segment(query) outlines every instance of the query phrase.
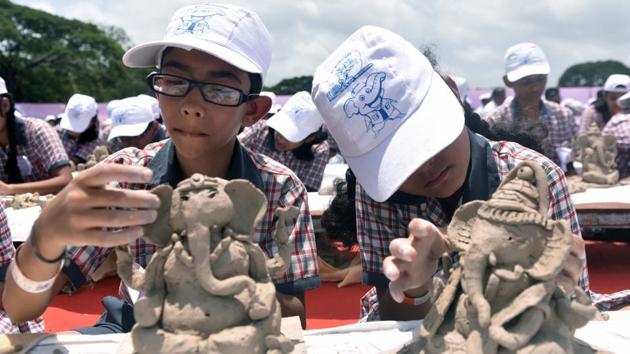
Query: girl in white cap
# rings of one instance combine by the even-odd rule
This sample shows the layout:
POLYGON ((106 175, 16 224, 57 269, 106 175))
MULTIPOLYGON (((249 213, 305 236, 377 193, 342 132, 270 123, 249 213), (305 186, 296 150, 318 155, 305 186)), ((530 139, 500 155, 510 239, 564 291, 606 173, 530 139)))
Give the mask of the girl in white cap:
POLYGON ((617 100, 630 90, 630 76, 622 74, 612 74, 607 79, 602 89, 602 94, 590 105, 586 108, 582 114, 578 135, 583 135, 587 133, 592 123, 596 123, 600 131, 614 115, 622 111, 622 108, 618 105, 617 100))
POLYGON ((327 138, 327 134, 323 130, 323 121, 308 92, 304 91, 297 93, 290 98, 278 113, 266 120, 261 120, 252 126, 245 129, 238 137, 241 143, 251 150, 268 156, 290 168, 303 182, 309 192, 318 191, 322 183, 325 166, 331 155, 331 150, 327 138))
POLYGON ((70 98, 67 104, 60 123, 56 128, 66 151, 71 160, 76 164, 86 162, 96 147, 103 144, 99 137, 99 131, 100 127, 97 115, 97 104, 93 97, 77 93, 70 98))
POLYGON ((12 96, 7 92, 4 80, 0 77, 0 146, 0 194, 18 194, 30 192, 37 192, 41 194, 56 193, 71 181, 70 163, 67 155, 59 138, 52 127, 43 120, 31 118, 20 118, 15 115, 15 106, 12 96))

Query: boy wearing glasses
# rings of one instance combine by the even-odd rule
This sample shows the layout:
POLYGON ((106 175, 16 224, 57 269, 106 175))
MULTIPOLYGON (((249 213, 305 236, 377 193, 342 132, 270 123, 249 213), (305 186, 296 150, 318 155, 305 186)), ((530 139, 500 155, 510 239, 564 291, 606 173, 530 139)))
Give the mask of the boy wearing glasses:
MULTIPOLYGON (((122 60, 128 67, 144 67, 157 66, 158 71, 147 76, 149 87, 157 94, 161 111, 170 139, 149 145, 143 150, 129 148, 110 156, 104 163, 81 174, 47 206, 34 226, 31 238, 18 257, 17 264, 26 277, 41 284, 55 278, 66 244, 81 247, 68 250, 71 258, 54 285, 37 294, 30 293, 10 282, 4 297, 7 310, 14 320, 34 317, 43 311, 51 295, 68 280, 74 288, 80 287, 112 251, 111 246, 128 243, 136 263, 146 266, 155 248, 140 239, 142 225, 155 221, 160 200, 144 190, 166 182, 172 186, 195 173, 228 179, 245 178, 262 190, 268 201, 267 214, 256 228, 254 238, 269 256, 277 250, 272 237, 275 226, 274 212, 278 207, 295 206, 300 210, 298 217, 287 219, 286 228, 291 231, 289 241, 292 263, 284 277, 275 283, 283 316, 300 315, 304 327, 304 292, 319 285, 315 243, 305 187, 288 168, 264 156, 252 153, 241 146, 236 138, 241 125, 250 126, 266 114, 272 104, 270 98, 258 95, 271 58, 271 43, 268 31, 255 13, 237 6, 210 4, 184 7, 176 12, 171 20, 164 40, 139 45, 126 52, 122 60), (109 181, 123 182, 117 188, 110 186, 109 181), (124 228, 115 233, 103 228, 124 228), (17 302, 18 296, 27 301, 17 302)), ((106 312, 96 326, 79 330, 88 334, 129 331, 133 324, 132 307, 127 303, 105 298, 106 312)))
POLYGON ((577 128, 574 123, 572 113, 567 109, 554 102, 546 100, 541 98, 546 86, 547 78, 550 71, 550 66, 542 49, 533 43, 519 43, 507 49, 505 56, 505 74, 503 78, 505 85, 514 90, 514 100, 506 101, 495 109, 484 114, 483 119, 489 122, 491 126, 498 124, 507 124, 516 129, 529 131, 538 135, 542 139, 544 154, 560 166, 569 161, 561 161, 558 152, 566 148, 571 148, 577 128))

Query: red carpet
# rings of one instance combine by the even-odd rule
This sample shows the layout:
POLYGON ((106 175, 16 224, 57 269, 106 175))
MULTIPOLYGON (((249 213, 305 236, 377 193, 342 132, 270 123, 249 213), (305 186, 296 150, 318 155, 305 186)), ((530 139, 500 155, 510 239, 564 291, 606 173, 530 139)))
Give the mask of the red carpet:
MULTIPOLYGON (((64 294, 56 296, 52 304, 47 310, 44 315, 47 331, 56 332, 94 324, 102 312, 100 300, 104 295, 117 295, 118 279, 110 278, 99 283, 92 289, 83 289, 77 294, 70 296, 64 294)), ((307 329, 311 329, 332 327, 357 322, 359 315, 359 298, 370 288, 362 285, 356 285, 344 288, 338 288, 332 283, 323 283, 321 288, 306 293, 307 311, 307 329)), ((598 293, 607 293, 630 288, 630 244, 618 242, 594 241, 587 241, 587 253, 590 276, 591 288, 598 293)))

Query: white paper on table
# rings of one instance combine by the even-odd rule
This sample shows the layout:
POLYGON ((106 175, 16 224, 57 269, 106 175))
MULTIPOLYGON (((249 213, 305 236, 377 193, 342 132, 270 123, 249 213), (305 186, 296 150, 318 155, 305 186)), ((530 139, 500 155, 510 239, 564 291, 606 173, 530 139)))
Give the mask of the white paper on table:
POLYGON ((40 206, 18 209, 8 208, 4 210, 7 218, 8 226, 11 232, 11 237, 13 242, 23 242, 27 240, 30 234, 32 226, 39 216, 41 212, 41 207, 40 206))
POLYGON ((88 335, 53 335, 44 339, 28 352, 31 353, 52 353, 57 349, 60 353, 73 354, 104 354, 119 353, 120 344, 129 333, 120 333, 118 334, 88 335))
POLYGON ((321 195, 316 192, 308 192, 308 206, 311 213, 315 215, 320 215, 329 207, 331 202, 334 197, 333 195, 321 195))
POLYGON ((608 204, 628 204, 630 207, 630 185, 626 185, 622 186, 618 186, 606 188, 592 188, 580 193, 575 193, 570 196, 575 206, 585 205, 608 204))
POLYGON ((348 165, 344 163, 340 164, 332 164, 330 163, 325 166, 322 182, 319 189, 321 190, 325 188, 333 188, 333 183, 335 178, 344 179, 345 181, 345 175, 348 168, 348 165))
POLYGON ((416 321, 381 321, 361 323, 326 329, 304 331, 304 337, 308 353, 334 354, 341 353, 348 354, 375 354, 393 350, 400 348, 403 344, 409 341, 418 334, 422 320, 416 321))
POLYGON ((585 326, 576 330, 575 337, 594 346, 598 349, 602 349, 607 350, 613 353, 628 353, 628 348, 630 348, 630 311, 612 311, 607 313, 610 317, 608 321, 591 321, 585 326))

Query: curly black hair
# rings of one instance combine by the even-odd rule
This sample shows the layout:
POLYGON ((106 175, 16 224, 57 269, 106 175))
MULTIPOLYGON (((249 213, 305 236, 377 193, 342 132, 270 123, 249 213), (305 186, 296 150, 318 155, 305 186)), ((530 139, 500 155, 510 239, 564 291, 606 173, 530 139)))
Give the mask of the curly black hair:
POLYGON ((355 209, 355 196, 356 178, 349 168, 346 173, 346 180, 339 180, 335 182, 335 186, 336 194, 327 210, 323 213, 320 221, 321 225, 326 231, 327 238, 331 240, 340 241, 344 246, 349 247, 357 243, 357 233, 355 209))

